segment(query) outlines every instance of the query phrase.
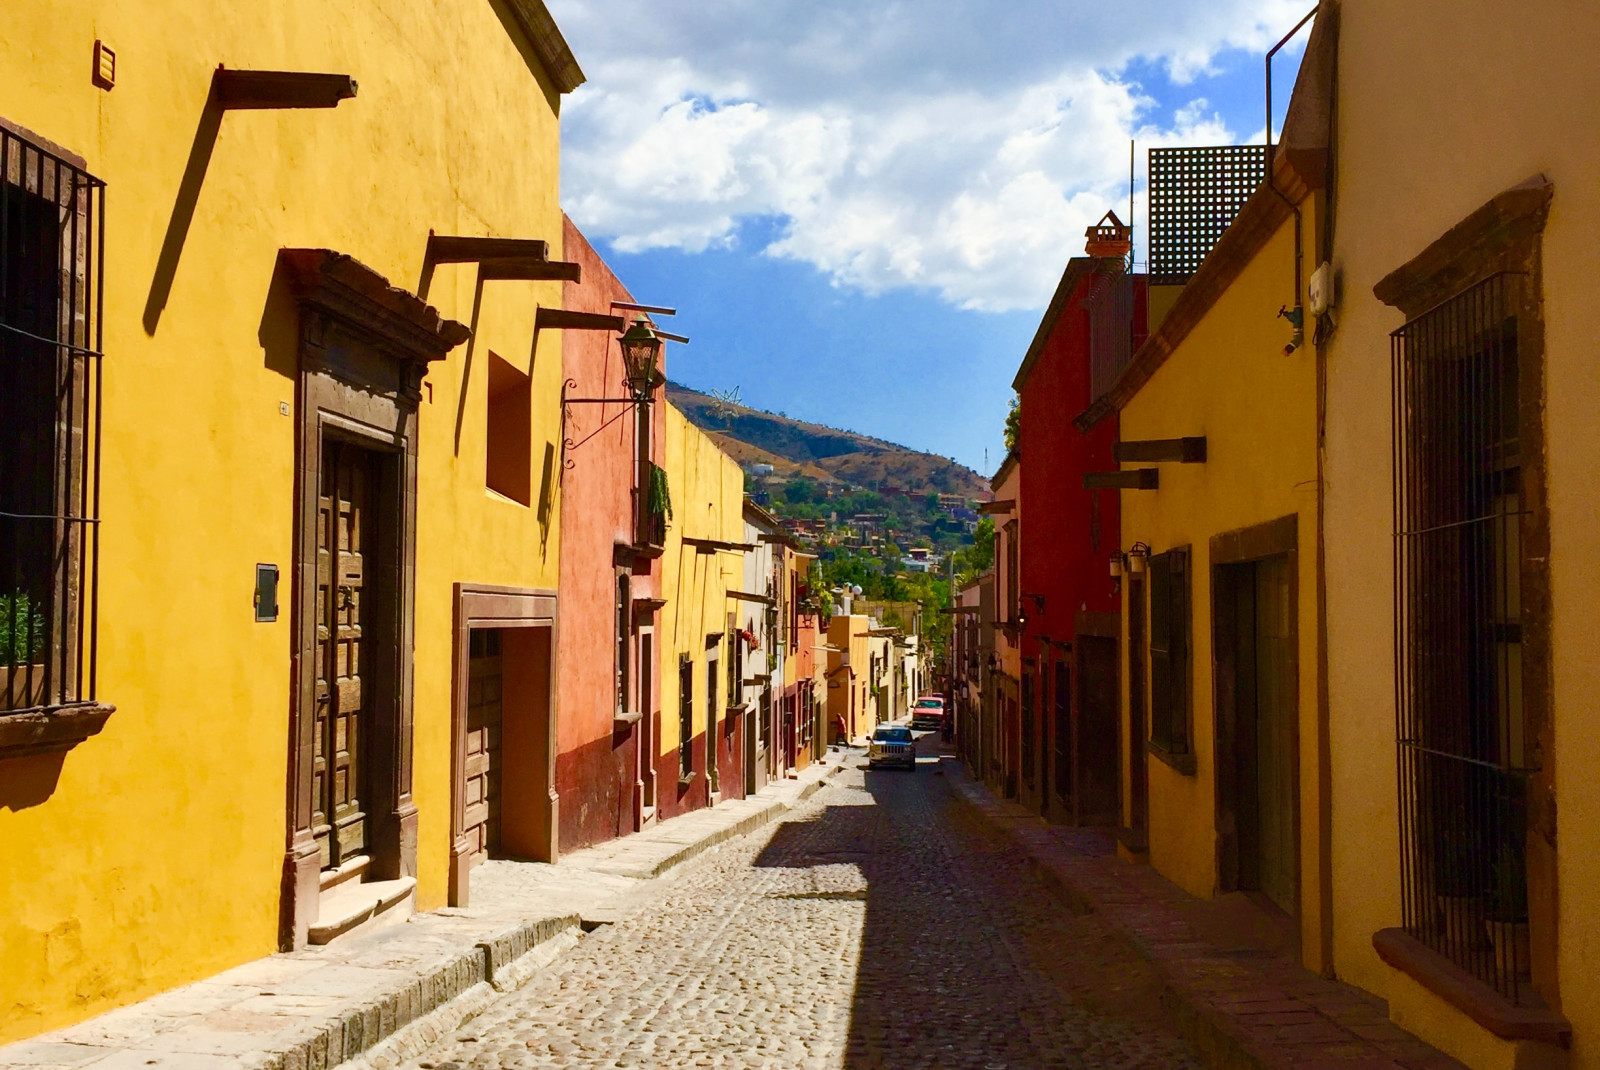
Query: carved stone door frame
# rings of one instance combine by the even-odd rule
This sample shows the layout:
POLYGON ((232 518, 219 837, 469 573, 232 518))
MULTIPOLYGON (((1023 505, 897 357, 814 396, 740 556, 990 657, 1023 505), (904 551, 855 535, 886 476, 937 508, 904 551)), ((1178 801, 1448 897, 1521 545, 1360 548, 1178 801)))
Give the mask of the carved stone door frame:
POLYGON ((417 809, 412 799, 412 715, 417 468, 417 411, 428 366, 466 338, 469 331, 346 255, 320 249, 280 250, 277 275, 294 300, 298 317, 297 355, 294 570, 290 594, 292 643, 286 852, 281 886, 279 944, 286 951, 304 946, 317 914, 320 891, 320 857, 312 826, 316 698, 315 689, 317 505, 325 442, 336 438, 370 450, 381 457, 375 503, 389 530, 374 536, 390 589, 378 598, 369 745, 371 876, 384 880, 417 874, 417 809))
POLYGON ((555 863, 559 856, 559 797, 555 787, 557 699, 555 664, 556 591, 458 583, 454 585, 454 618, 452 710, 452 768, 451 845, 448 899, 450 907, 469 906, 473 845, 466 835, 466 770, 469 692, 470 633, 474 629, 502 629, 502 715, 501 846, 506 856, 555 863), (542 719, 538 725, 528 723, 529 699, 542 719), (537 637, 543 640, 534 646, 512 640, 537 637))

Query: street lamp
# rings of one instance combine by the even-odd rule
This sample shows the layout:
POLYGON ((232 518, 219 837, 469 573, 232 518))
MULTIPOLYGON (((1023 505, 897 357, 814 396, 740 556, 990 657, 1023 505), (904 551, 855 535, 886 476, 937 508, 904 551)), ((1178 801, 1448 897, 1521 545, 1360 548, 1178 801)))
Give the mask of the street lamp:
POLYGON ((635 400, 644 401, 648 399, 657 379, 657 359, 663 344, 662 339, 643 317, 637 319, 619 339, 625 368, 626 383, 635 400))

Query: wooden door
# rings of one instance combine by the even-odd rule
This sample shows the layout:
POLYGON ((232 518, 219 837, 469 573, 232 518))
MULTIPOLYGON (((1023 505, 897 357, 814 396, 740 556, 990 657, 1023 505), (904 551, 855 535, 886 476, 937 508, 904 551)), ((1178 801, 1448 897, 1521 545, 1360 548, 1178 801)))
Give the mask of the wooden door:
POLYGON ((1054 685, 1053 689, 1054 711, 1053 727, 1054 741, 1055 789, 1062 803, 1071 811, 1074 792, 1073 749, 1073 733, 1071 715, 1071 688, 1070 667, 1066 661, 1060 659, 1054 663, 1054 685))
POLYGON ((503 692, 501 632, 496 629, 472 629, 469 634, 468 695, 465 754, 464 833, 470 843, 469 857, 472 866, 500 852, 503 692))
POLYGON ((374 466, 372 453, 331 439, 324 444, 318 501, 316 604, 316 718, 313 769, 313 826, 324 868, 335 867, 368 850, 365 757, 370 729, 370 642, 363 633, 366 580, 364 564, 373 518, 374 466))
POLYGON ((1296 866, 1295 800, 1296 678, 1291 617, 1293 613, 1288 556, 1282 555, 1258 561, 1254 568, 1255 741, 1256 869, 1260 890, 1291 915, 1295 912, 1296 866))
POLYGON ((1148 641, 1145 624, 1146 617, 1145 584, 1141 577, 1130 577, 1128 605, 1129 613, 1129 721, 1128 725, 1129 807, 1123 824, 1129 847, 1140 852, 1146 850, 1148 841, 1148 771, 1146 746, 1149 738, 1146 702, 1146 652, 1148 641))
POLYGON ((1075 722, 1077 755, 1074 772, 1076 815, 1079 822, 1112 824, 1116 819, 1120 794, 1118 720, 1119 692, 1119 647, 1116 638, 1080 635, 1075 638, 1075 650, 1079 660, 1079 702, 1075 722))

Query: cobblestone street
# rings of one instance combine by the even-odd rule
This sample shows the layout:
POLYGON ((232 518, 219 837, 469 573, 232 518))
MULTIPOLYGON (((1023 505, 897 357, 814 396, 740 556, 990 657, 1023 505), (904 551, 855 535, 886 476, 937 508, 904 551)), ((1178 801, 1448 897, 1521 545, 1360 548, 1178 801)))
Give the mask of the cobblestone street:
POLYGON ((1092 916, 1074 917, 1034 881, 1022 857, 953 798, 935 761, 924 760, 914 773, 850 768, 785 821, 723 847, 689 867, 650 905, 594 932, 548 969, 406 1067, 424 1070, 489 1067, 808 1067, 892 1068, 1181 1067, 1199 1065, 1165 1023, 1148 969, 1092 916))

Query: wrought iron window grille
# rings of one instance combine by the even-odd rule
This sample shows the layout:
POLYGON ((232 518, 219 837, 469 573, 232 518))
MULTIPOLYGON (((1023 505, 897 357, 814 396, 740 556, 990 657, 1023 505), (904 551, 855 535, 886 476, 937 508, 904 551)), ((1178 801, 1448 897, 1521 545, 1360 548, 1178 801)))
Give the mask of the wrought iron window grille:
POLYGON ((95 701, 99 527, 104 183, 70 161, 9 127, 0 126, 0 712, 95 701))
POLYGON ((1523 306, 1526 276, 1501 272, 1410 321, 1392 334, 1396 703, 1403 922, 1407 932, 1517 1004, 1531 996, 1527 903, 1526 816, 1532 747, 1526 736, 1522 687, 1522 497, 1519 443, 1520 400, 1518 312, 1523 306))

